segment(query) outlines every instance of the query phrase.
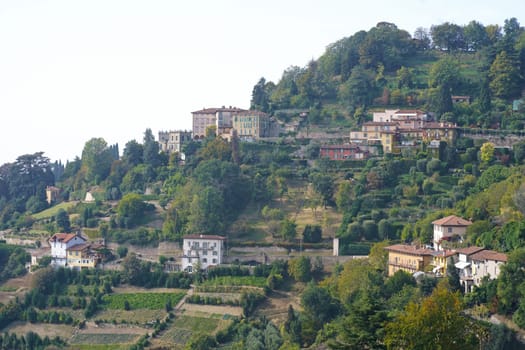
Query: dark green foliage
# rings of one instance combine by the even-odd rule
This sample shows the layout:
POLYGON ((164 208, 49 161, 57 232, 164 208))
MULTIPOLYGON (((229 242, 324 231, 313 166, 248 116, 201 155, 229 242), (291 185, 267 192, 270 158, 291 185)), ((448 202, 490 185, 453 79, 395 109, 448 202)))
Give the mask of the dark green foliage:
POLYGON ((413 276, 409 273, 402 270, 398 270, 395 274, 387 279, 385 283, 385 291, 386 295, 391 296, 402 290, 406 286, 416 286, 416 282, 413 276))
POLYGON ((311 281, 301 295, 301 304, 308 315, 314 322, 317 329, 321 328, 323 324, 324 324, 337 317, 340 310, 340 308, 336 300, 333 299, 327 289, 318 286, 311 281))
POLYGON ((303 241, 306 243, 316 243, 321 242, 322 238, 322 228, 318 225, 306 225, 303 232, 303 241))
POLYGON ((57 213, 55 217, 55 220, 58 232, 64 232, 68 233, 71 232, 71 226, 68 213, 63 209, 60 209, 57 213))

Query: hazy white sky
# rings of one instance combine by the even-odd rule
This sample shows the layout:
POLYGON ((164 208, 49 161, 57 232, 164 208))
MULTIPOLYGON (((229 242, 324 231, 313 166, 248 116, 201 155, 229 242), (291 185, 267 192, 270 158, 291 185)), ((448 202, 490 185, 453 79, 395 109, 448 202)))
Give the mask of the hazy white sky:
POLYGON ((190 1, 76 0, 51 1, 39 0, 0 0, 0 164, 14 161, 18 155, 42 151, 53 160, 70 160, 80 155, 85 142, 94 137, 103 137, 109 144, 118 143, 122 152, 127 141, 134 139, 141 142, 145 128, 151 128, 157 137, 159 130, 191 129, 191 112, 206 107, 234 106, 248 109, 253 85, 262 77, 277 82, 284 70, 291 65, 305 66, 309 60, 318 58, 328 44, 361 30, 368 30, 381 20, 391 22, 412 34, 417 27, 428 27, 448 21, 462 25, 474 19, 484 24, 503 24, 505 19, 515 17, 524 26, 525 2, 516 0, 489 1, 485 0, 381 0, 356 1, 346 0, 194 0, 190 1))

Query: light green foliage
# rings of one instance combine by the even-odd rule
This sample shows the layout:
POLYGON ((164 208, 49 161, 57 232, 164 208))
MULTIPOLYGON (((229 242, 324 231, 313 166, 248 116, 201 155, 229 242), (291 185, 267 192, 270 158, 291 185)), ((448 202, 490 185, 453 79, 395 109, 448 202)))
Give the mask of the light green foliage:
POLYGON ((294 240, 297 234, 297 225, 294 220, 285 219, 281 221, 280 230, 280 235, 282 239, 289 241, 294 240))
POLYGON ((128 193, 120 200, 117 208, 117 212, 120 218, 127 218, 129 221, 129 225, 133 225, 137 223, 143 216, 147 208, 147 204, 143 201, 141 196, 135 193, 128 193))
POLYGON ((350 209, 352 204, 353 198, 353 193, 352 184, 348 181, 344 181, 339 184, 338 189, 335 195, 335 199, 338 210, 342 212, 345 212, 350 209))
POLYGON ((483 331, 465 316, 462 313, 463 308, 458 294, 451 292, 441 283, 429 297, 425 298, 421 303, 410 303, 405 310, 405 313, 399 314, 396 319, 386 325, 386 332, 385 343, 389 349, 479 349, 479 337, 483 336, 483 331))
POLYGON ((288 263, 288 271, 289 275, 297 281, 306 282, 310 280, 312 276, 311 271, 312 267, 310 257, 301 256, 300 257, 292 258, 288 263))
POLYGON ((164 309, 169 300, 172 305, 176 305, 181 300, 185 293, 178 292, 180 293, 124 293, 104 295, 102 299, 104 303, 103 306, 108 309, 115 309, 120 310, 125 309, 125 303, 127 302, 130 310, 145 309, 155 310, 160 309, 164 309))
POLYGON ((489 163, 491 162, 494 156, 495 149, 494 144, 490 142, 486 142, 481 146, 480 153, 480 158, 482 162, 489 163))

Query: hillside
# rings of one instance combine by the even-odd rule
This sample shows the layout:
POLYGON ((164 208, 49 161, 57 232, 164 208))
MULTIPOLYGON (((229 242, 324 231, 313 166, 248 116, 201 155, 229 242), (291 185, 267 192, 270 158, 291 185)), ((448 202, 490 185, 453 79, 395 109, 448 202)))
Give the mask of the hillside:
POLYGON ((522 129, 525 116, 522 109, 512 110, 512 101, 521 97, 525 59, 525 30, 512 18, 500 29, 473 22, 463 27, 445 23, 411 35, 390 23, 381 23, 368 31, 361 31, 327 46, 325 54, 305 67, 288 67, 278 83, 261 81, 253 88, 252 108, 267 112, 284 124, 294 122, 298 129, 276 138, 245 142, 233 134, 230 141, 216 136, 212 127, 204 139, 183 144, 183 154, 161 152, 151 130, 146 128, 142 142, 128 141, 120 157, 118 145, 108 145, 102 137, 87 140, 81 157, 65 164, 53 163, 42 153, 28 154, 0 167, 0 224, 2 239, 31 244, 23 249, 8 245, 2 247, 0 326, 5 333, 0 340, 13 348, 34 341, 34 348, 78 346, 83 349, 116 348, 268 349, 331 348, 420 348, 436 343, 436 348, 487 349, 518 348, 509 327, 490 324, 492 314, 525 329, 523 275, 525 248, 525 140, 508 147, 497 147, 487 139, 461 136, 442 139, 436 146, 424 138, 399 152, 378 152, 359 159, 331 159, 319 156, 321 145, 347 142, 350 130, 360 130, 375 112, 391 109, 422 110, 435 121, 468 127, 522 129), (433 245, 433 221, 453 214, 472 221, 461 238, 439 243, 453 251, 476 245, 504 257, 499 274, 479 281, 467 294, 455 266, 442 275, 427 265, 418 280, 403 270, 389 277, 387 246, 393 244, 433 245), (46 268, 51 259, 42 259, 24 279, 29 254, 46 250, 48 239, 57 232, 78 232, 93 242, 104 242, 103 269, 46 268), (218 235, 226 237, 226 265, 200 271, 199 255, 191 273, 176 270, 190 245, 180 246, 187 235, 218 235), (338 238, 340 256, 333 256, 333 238, 338 238), (451 96, 469 97, 454 104, 451 96), (45 200, 52 186, 55 196, 45 200))

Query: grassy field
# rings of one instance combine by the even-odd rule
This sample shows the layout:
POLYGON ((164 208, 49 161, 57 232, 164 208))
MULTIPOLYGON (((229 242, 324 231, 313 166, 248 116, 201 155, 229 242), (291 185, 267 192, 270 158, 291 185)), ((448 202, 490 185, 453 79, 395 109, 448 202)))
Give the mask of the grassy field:
POLYGON ((140 336, 139 334, 125 334, 103 333, 91 334, 81 333, 77 333, 68 341, 72 344, 93 344, 106 345, 121 344, 131 344, 137 341, 140 336))
POLYGON ((207 280, 200 285, 207 286, 214 286, 218 285, 231 286, 251 286, 263 288, 266 283, 266 277, 246 276, 219 276, 221 277, 216 277, 212 279, 207 280))
POLYGON ((77 202, 73 201, 69 202, 63 202, 56 205, 50 208, 44 210, 38 213, 33 214, 32 216, 36 219, 38 220, 55 216, 61 208, 67 211, 67 210, 77 204, 77 202))
POLYGON ((97 312, 93 318, 97 320, 104 320, 108 322, 112 322, 113 320, 117 323, 121 323, 144 324, 153 322, 158 319, 163 319, 166 317, 167 313, 163 307, 162 309, 154 310, 143 309, 126 311, 127 310, 104 310, 97 312))
POLYGON ((129 293, 125 294, 112 294, 103 296, 104 306, 108 309, 123 310, 126 302, 128 302, 130 309, 149 309, 151 310, 164 309, 169 300, 171 301, 171 305, 174 306, 184 297, 185 293, 129 293))

